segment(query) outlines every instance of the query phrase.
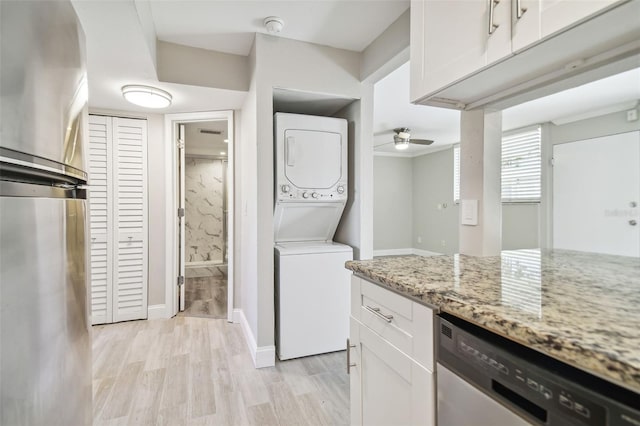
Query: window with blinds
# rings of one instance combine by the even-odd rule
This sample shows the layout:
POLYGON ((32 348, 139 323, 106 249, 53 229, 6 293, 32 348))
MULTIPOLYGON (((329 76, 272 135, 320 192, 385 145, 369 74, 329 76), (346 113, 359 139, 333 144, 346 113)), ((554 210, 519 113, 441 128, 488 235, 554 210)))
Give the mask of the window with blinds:
POLYGON ((501 178, 502 202, 539 202, 541 195, 541 130, 539 126, 523 130, 503 136, 502 143, 502 167, 501 178))
MULTIPOLYGON (((504 135, 502 141, 501 182, 502 203, 539 202, 541 197, 541 126, 535 126, 512 133, 504 135)), ((454 150, 454 185, 453 194, 455 203, 460 201, 460 145, 455 145, 454 150)))

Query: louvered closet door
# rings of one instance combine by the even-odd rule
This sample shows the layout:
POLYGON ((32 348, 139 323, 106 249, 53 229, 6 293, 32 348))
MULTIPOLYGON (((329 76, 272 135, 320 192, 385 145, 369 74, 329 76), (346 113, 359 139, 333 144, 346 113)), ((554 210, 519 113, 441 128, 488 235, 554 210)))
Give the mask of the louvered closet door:
POLYGON ((147 179, 146 174, 147 124, 145 120, 113 118, 114 162, 114 249, 114 274, 113 318, 114 322, 147 318, 147 255, 148 251, 147 214, 147 179))
POLYGON ((89 196, 90 216, 89 220, 91 237, 90 255, 91 269, 91 294, 92 324, 112 323, 112 246, 110 232, 113 226, 112 217, 109 213, 112 208, 112 190, 110 176, 112 168, 111 153, 111 135, 112 131, 111 118, 91 115, 89 119, 89 196))

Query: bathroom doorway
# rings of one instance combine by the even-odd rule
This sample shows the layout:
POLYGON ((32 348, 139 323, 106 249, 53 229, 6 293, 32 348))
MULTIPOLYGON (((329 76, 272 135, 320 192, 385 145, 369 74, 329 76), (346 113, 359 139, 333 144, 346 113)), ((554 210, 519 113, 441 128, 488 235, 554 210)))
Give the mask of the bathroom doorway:
POLYGON ((184 143, 184 172, 179 174, 184 180, 179 187, 184 189, 182 195, 184 201, 184 315, 214 318, 227 318, 228 238, 228 226, 227 185, 229 136, 227 132, 228 124, 226 120, 210 121, 180 124, 184 143))

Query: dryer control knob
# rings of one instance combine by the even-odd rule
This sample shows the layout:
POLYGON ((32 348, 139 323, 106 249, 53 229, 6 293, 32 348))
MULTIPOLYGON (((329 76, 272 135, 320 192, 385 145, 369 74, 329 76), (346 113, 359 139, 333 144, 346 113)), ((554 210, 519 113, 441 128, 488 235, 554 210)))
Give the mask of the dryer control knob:
POLYGON ((283 193, 287 193, 291 190, 290 189, 289 185, 283 185, 282 184, 281 189, 283 193))
POLYGON ((307 192, 303 192, 302 197, 306 199, 307 197, 308 199, 309 195, 307 192))
POLYGON ((339 194, 343 194, 345 191, 345 190, 344 186, 338 186, 337 189, 336 189, 339 194))
POLYGON ((319 195, 317 192, 313 192, 312 195, 313 198, 316 199, 320 196, 319 195))

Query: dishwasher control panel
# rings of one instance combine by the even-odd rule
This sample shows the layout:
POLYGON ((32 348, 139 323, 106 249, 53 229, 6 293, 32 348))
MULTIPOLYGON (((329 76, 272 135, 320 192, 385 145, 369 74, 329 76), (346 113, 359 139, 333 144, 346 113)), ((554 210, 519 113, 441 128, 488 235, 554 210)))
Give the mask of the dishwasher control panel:
MULTIPOLYGON (((605 426, 610 425, 640 425, 640 412, 616 400, 611 400, 611 393, 599 394, 600 386, 595 389, 586 388, 585 384, 600 380, 584 372, 575 374, 575 368, 476 326, 458 319, 440 317, 439 324, 438 361, 458 375, 534 424, 545 425, 605 426)), ((627 395, 623 389, 613 389, 633 401, 634 394, 627 395)))

